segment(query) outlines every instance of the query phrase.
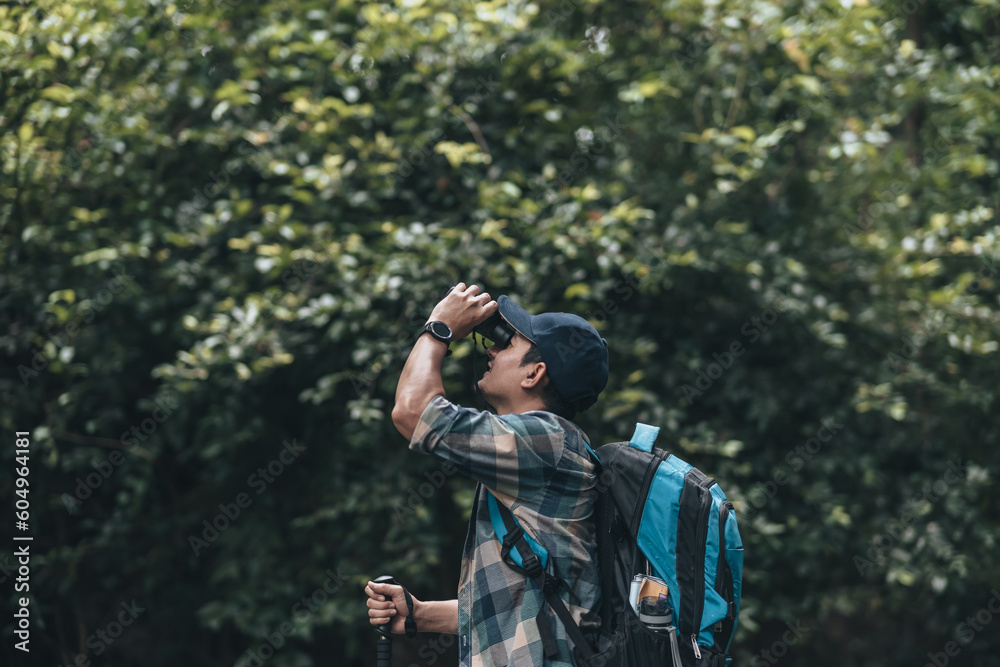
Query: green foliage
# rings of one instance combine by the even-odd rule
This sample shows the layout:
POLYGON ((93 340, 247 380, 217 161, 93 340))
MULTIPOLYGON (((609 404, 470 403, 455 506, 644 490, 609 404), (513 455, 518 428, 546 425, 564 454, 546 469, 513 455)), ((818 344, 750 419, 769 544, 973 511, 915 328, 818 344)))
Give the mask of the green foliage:
MULTIPOLYGON (((269 635, 283 642, 266 665, 370 664, 374 643, 361 598, 365 580, 389 571, 426 599, 453 597, 472 486, 408 450, 388 418, 397 376, 414 334, 444 287, 464 279, 513 296, 530 309, 586 314, 611 343, 612 376, 603 398, 579 421, 595 443, 625 439, 636 420, 663 425, 662 444, 719 479, 737 506, 747 553, 737 664, 760 664, 792 622, 811 629, 784 657, 786 664, 920 665, 959 634, 962 664, 996 665, 999 645, 992 625, 969 635, 956 627, 985 606, 1000 575, 994 559, 1000 516, 995 495, 999 310, 1000 9, 988 0, 885 2, 867 0, 473 3, 421 0, 387 3, 54 0, 0 5, 0 226, 3 375, 0 425, 32 432, 33 653, 56 665, 85 656, 95 664, 243 664, 269 635), (146 610, 111 644, 89 639, 133 599, 146 610)), ((466 341, 445 364, 449 397, 470 406, 471 345, 466 341)), ((5 446, 0 496, 12 499, 13 446, 5 446)))

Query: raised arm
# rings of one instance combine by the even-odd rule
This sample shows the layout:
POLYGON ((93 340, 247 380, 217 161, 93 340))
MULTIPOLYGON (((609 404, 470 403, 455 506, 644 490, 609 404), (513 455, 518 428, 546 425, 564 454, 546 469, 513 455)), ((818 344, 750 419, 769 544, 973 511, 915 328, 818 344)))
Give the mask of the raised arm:
MULTIPOLYGON (((448 348, 445 344, 428 334, 419 337, 406 361, 397 386, 392 417, 393 422, 399 432, 409 440, 412 436, 421 415, 432 399, 445 393, 441 375, 441 367, 448 348)), ((474 285, 467 287, 464 283, 460 283, 434 307, 428 321, 441 321, 448 325, 453 333, 453 340, 464 338, 470 334, 473 327, 484 321, 495 312, 498 306, 488 293, 479 294, 479 288, 474 285)))

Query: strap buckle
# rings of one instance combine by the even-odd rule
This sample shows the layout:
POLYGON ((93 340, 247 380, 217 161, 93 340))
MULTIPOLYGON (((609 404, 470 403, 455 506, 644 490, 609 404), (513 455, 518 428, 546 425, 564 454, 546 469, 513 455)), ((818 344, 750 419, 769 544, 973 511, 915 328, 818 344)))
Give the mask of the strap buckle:
POLYGON ((522 567, 528 576, 533 579, 537 579, 542 573, 542 569, 540 559, 532 550, 527 557, 522 554, 522 567))
POLYGON ((502 541, 501 558, 506 562, 511 550, 516 547, 519 541, 523 548, 518 548, 518 552, 521 556, 522 564, 519 568, 512 561, 507 563, 516 569, 520 569, 524 573, 532 579, 539 577, 543 572, 540 559, 523 538, 524 532, 520 525, 515 525, 504 537, 502 541), (521 552, 527 550, 527 555, 521 552))
POLYGON ((516 544, 516 543, 521 537, 523 533, 523 529, 519 525, 515 525, 513 530, 508 531, 504 537, 502 542, 505 553, 509 552, 516 544))

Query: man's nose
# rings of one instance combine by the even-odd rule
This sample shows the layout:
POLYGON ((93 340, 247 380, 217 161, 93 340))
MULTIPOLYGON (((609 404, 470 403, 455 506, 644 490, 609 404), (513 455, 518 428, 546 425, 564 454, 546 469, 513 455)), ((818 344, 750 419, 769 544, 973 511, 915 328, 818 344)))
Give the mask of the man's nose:
POLYGON ((490 347, 486 349, 486 353, 492 358, 495 358, 499 351, 499 346, 493 343, 490 347))

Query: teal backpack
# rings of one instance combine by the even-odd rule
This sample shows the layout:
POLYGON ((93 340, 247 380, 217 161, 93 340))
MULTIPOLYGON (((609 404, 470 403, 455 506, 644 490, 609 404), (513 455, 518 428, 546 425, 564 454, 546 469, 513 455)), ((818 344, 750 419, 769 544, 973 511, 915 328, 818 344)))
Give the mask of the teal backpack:
MULTIPOLYGON (((585 634, 575 623, 557 593, 560 582, 547 571, 548 551, 525 534, 507 508, 490 494, 488 502, 492 524, 501 543, 504 562, 533 580, 565 627, 574 647, 574 657, 579 667, 636 667, 654 665, 677 667, 726 667, 731 661, 729 650, 739 618, 743 563, 743 547, 733 506, 714 480, 672 454, 653 446, 660 428, 639 423, 630 441, 606 445, 591 453, 599 463, 600 471, 596 511, 598 555, 602 594, 600 631, 585 634), (672 625, 653 628, 641 619, 629 599, 634 576, 649 573, 667 584, 672 625)), ((544 607, 537 618, 546 653, 554 655, 555 644, 544 607)))

